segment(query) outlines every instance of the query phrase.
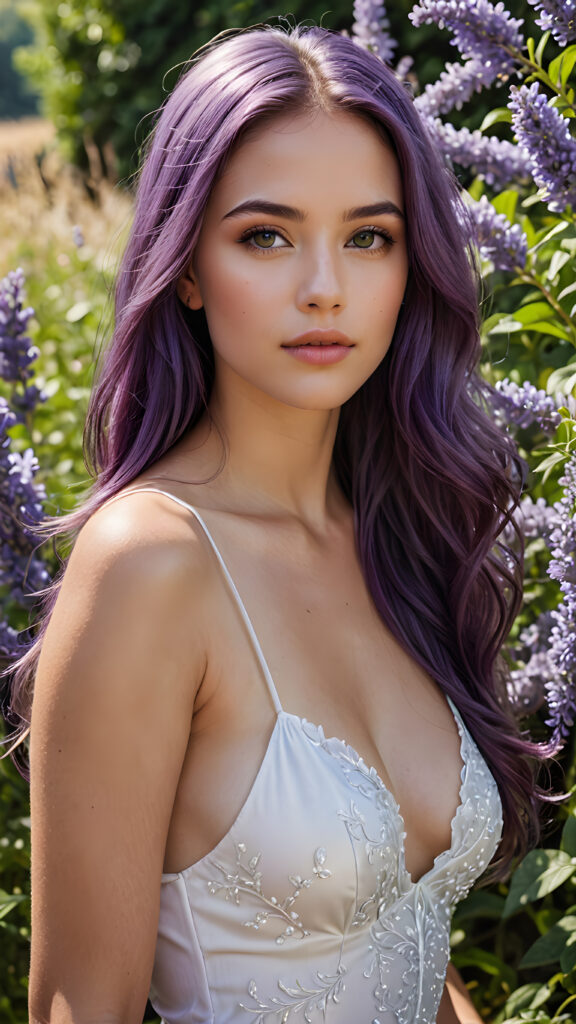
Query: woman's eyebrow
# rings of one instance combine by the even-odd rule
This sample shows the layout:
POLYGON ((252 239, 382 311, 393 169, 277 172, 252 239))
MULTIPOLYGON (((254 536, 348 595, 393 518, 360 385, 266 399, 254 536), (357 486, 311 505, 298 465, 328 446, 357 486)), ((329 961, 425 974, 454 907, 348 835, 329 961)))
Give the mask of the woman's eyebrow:
MULTIPOLYGON (((246 214, 265 214, 299 222, 305 221, 308 217, 303 211, 285 204, 281 204, 262 199, 251 199, 240 204, 224 215, 223 220, 246 214)), ((395 203, 389 200, 385 200, 371 204, 352 208, 344 212, 343 218, 345 222, 369 218, 380 215, 394 215, 404 220, 404 214, 395 203)))

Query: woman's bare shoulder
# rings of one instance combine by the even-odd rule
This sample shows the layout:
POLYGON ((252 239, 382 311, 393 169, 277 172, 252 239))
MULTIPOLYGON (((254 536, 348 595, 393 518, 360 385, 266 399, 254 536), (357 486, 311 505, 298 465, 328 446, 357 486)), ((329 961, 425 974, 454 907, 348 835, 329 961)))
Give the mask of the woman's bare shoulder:
POLYGON ((98 650, 100 663, 104 660, 103 653, 115 647, 120 661, 125 664, 130 660, 136 665, 138 650, 160 667, 172 647, 177 648, 194 678, 189 680, 195 689, 200 683, 205 663, 207 627, 206 597, 214 576, 214 566, 191 513, 166 497, 155 493, 120 493, 120 496, 94 512, 80 530, 68 560, 43 647, 42 660, 45 668, 52 658, 60 664, 65 648, 83 662, 94 648, 98 650))
POLYGON ((211 574, 211 559, 201 536, 202 531, 191 511, 179 505, 166 495, 140 488, 132 488, 121 492, 109 502, 94 512, 82 527, 70 556, 67 574, 94 582, 105 577, 143 582, 176 588, 183 586, 192 597, 195 585, 205 586, 211 574))

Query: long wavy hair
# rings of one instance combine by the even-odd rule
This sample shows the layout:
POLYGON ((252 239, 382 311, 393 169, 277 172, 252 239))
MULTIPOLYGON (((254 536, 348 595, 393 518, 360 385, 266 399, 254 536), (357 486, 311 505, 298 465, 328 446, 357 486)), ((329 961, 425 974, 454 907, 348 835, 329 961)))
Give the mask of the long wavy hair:
MULTIPOLYGON (((176 283, 192 260, 208 198, 237 143, 276 115, 309 110, 347 111, 365 119, 393 145, 404 185, 409 271, 406 293, 388 355, 362 387, 342 406, 333 457, 340 484, 353 509, 357 549, 365 580, 382 620, 405 649, 454 701, 497 781, 504 809, 504 833, 491 874, 501 874, 538 836, 538 796, 534 767, 547 751, 520 733, 508 709, 497 658, 521 602, 521 560, 499 540, 518 502, 522 476, 513 442, 496 427, 484 409, 483 388, 474 375, 479 353, 477 277, 467 243, 465 215, 454 180, 432 144, 405 87, 378 58, 341 34, 316 27, 259 26, 222 35, 196 53, 162 108, 147 145, 136 198, 134 222, 117 281, 114 331, 91 396, 84 437, 86 457, 94 482, 83 506, 44 525, 46 535, 76 534, 97 508, 160 458, 206 411, 215 377, 211 343, 203 312, 188 312, 177 297, 176 283)), ((34 676, 43 637, 59 591, 63 568, 45 594, 34 640, 12 670, 11 716, 22 737, 28 728, 34 676)))

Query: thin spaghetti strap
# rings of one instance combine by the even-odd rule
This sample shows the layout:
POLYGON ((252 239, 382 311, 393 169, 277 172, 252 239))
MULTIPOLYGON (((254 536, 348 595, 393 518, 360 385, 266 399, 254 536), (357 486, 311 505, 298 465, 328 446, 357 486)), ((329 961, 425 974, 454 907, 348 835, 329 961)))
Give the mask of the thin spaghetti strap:
POLYGON ((153 487, 140 487, 125 491, 110 498, 103 506, 130 493, 151 492, 161 494, 170 498, 178 504, 192 512, 199 523, 208 539, 221 568, 225 579, 238 608, 253 646, 253 648, 266 681, 273 704, 277 713, 283 711, 274 682, 252 623, 232 577, 208 528, 202 517, 195 507, 169 492, 153 487))

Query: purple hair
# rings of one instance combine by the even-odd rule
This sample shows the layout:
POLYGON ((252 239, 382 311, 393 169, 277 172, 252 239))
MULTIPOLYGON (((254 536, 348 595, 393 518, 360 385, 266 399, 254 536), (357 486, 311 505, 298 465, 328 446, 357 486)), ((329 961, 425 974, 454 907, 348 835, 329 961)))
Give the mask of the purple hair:
MULTIPOLYGON (((341 411, 333 458, 342 489, 353 506, 357 547, 367 586, 386 626, 457 706, 497 780, 504 808, 505 828, 493 874, 500 873, 538 837, 538 821, 534 766, 548 751, 520 734, 510 714, 499 678, 498 655, 520 605, 521 563, 498 539, 518 500, 522 476, 513 442, 501 433, 486 414, 474 370, 479 357, 478 288, 466 240, 457 188, 431 143, 407 91, 379 59, 344 36, 318 27, 257 27, 222 35, 199 51, 165 103, 148 144, 137 193, 134 223, 117 282, 115 329, 92 395, 85 431, 85 450, 94 480, 90 495, 80 509, 49 521, 44 531, 51 537, 69 531, 74 537, 95 510, 168 451, 199 419, 207 407, 214 378, 211 344, 203 312, 188 312, 177 298, 176 283, 191 261, 210 193, 238 141, 277 114, 317 109, 349 111, 367 120, 393 144, 403 178, 410 272, 406 293, 388 356, 341 411)), ((61 572, 46 594, 36 639, 14 668, 12 708, 24 734, 29 719, 33 679, 42 640, 60 586, 61 572)))

